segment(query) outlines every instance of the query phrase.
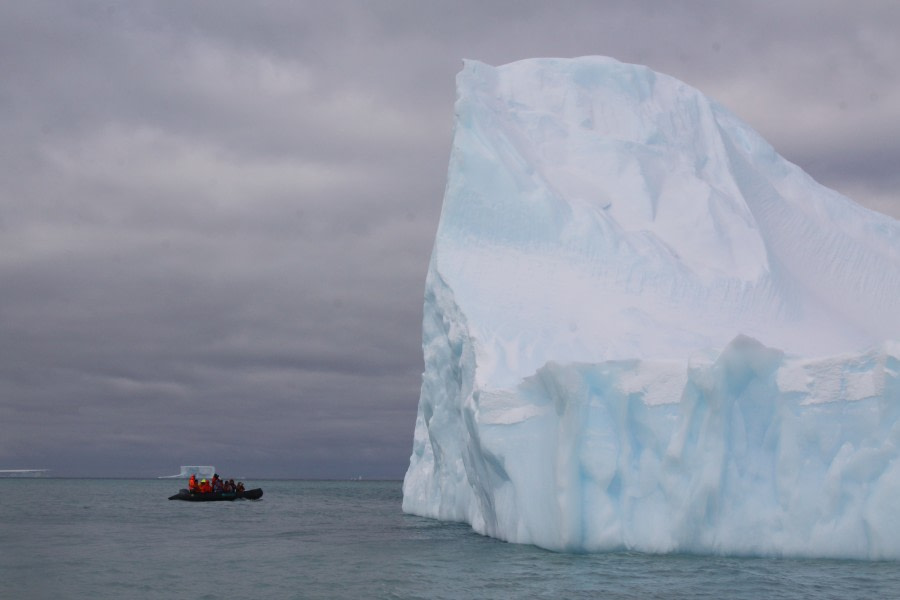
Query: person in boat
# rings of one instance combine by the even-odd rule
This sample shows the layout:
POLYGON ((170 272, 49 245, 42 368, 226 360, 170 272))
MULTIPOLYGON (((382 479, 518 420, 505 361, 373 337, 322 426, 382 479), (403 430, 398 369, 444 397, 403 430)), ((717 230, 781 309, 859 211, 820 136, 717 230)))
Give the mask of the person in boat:
POLYGON ((223 491, 227 493, 234 492, 234 489, 233 480, 226 480, 223 485, 223 491))
POLYGON ((236 487, 236 491, 239 493, 243 493, 245 490, 244 485, 242 482, 238 482, 236 487))
POLYGON ((191 474, 188 483, 188 489, 190 493, 194 493, 198 491, 198 483, 195 474, 191 474))
POLYGON ((199 487, 199 493, 212 493, 212 487, 208 481, 205 478, 201 480, 199 487))
POLYGON ((217 473, 213 477, 211 485, 213 492, 223 492, 223 482, 219 477, 217 473))

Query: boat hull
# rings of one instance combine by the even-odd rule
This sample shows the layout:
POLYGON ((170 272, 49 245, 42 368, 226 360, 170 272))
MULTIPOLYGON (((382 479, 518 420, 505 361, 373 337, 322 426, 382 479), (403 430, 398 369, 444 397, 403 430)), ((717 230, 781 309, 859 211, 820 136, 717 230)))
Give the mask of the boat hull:
POLYGON ((262 498, 263 492, 261 488, 257 488, 239 492, 222 492, 200 493, 192 493, 185 489, 180 490, 179 493, 169 497, 169 500, 178 500, 194 502, 231 501, 244 499, 251 500, 256 500, 262 498))

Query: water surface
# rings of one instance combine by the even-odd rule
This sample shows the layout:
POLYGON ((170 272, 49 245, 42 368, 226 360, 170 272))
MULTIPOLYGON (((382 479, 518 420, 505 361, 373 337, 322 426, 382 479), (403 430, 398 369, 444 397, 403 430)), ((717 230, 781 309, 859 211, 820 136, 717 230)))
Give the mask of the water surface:
POLYGON ((703 599, 900 598, 900 563, 821 560, 704 557, 677 555, 657 556, 628 553, 563 555, 528 546, 508 544, 475 534, 467 525, 443 523, 401 513, 401 482, 250 481, 248 487, 262 487, 266 493, 261 501, 190 503, 167 500, 183 483, 171 480, 0 479, 0 598, 221 598, 227 596, 263 598, 385 598, 422 599, 521 598, 703 599))

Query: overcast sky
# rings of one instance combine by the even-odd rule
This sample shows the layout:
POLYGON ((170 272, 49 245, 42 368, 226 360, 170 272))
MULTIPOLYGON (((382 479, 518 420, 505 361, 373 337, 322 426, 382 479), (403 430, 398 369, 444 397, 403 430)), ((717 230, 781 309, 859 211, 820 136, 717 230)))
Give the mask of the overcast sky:
POLYGON ((673 75, 717 99, 761 132, 780 153, 822 182, 871 208, 900 218, 900 2, 884 2, 464 1, 248 2, 0 1, 0 469, 49 468, 57 476, 152 476, 177 473, 181 464, 216 464, 221 474, 245 477, 402 477, 408 465, 422 369, 421 325, 424 278, 440 211, 453 128, 454 78, 466 57, 497 65, 529 57, 607 55, 673 75))

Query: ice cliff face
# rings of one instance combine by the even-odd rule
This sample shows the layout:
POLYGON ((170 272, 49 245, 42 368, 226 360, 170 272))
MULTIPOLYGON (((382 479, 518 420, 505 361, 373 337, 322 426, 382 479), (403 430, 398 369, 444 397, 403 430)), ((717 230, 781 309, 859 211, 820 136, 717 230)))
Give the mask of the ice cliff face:
POLYGON ((426 363, 410 467, 404 482, 404 511, 471 524, 477 531, 507 540, 563 550, 637 550, 900 558, 900 521, 891 505, 900 491, 900 325, 900 222, 864 209, 812 180, 728 111, 676 79, 606 58, 528 60, 496 68, 468 61, 458 78, 457 122, 444 205, 426 282, 423 346, 426 363))

